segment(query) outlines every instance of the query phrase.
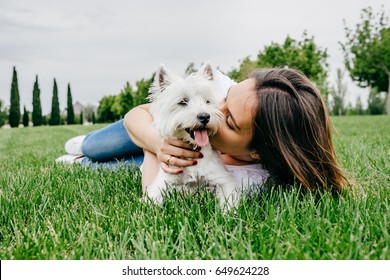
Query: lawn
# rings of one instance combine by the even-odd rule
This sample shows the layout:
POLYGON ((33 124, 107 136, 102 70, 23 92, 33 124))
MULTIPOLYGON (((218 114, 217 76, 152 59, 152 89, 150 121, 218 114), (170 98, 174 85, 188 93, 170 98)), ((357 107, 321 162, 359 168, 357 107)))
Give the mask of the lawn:
POLYGON ((78 166, 55 165, 54 159, 64 153, 63 146, 68 138, 102 127, 102 125, 88 126, 69 126, 26 128, 0 130, 0 259, 390 259, 389 245, 390 213, 390 116, 364 116, 360 117, 336 117, 332 119, 337 131, 333 136, 340 162, 355 185, 354 190, 335 200, 327 193, 318 198, 300 192, 298 186, 287 192, 269 191, 242 202, 235 214, 223 215, 211 194, 196 195, 184 198, 179 194, 174 194, 161 206, 152 206, 141 202, 140 174, 137 169, 120 169, 116 172, 86 170, 78 166))

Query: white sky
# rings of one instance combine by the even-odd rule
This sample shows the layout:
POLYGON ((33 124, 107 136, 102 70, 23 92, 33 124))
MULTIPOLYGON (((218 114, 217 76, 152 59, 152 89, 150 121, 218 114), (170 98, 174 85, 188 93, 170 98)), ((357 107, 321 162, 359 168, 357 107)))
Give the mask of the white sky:
MULTIPOLYGON (((328 51, 331 71, 330 78, 334 80, 336 67, 343 67, 343 57, 338 42, 345 40, 343 18, 349 27, 354 27, 360 20, 361 9, 371 6, 377 12, 386 1, 382 0, 236 0, 198 0, 194 1, 176 0, 29 0, 0 0, 0 99, 9 104, 13 65, 17 68, 21 101, 21 108, 24 104, 28 110, 32 110, 32 92, 36 74, 38 75, 41 92, 41 100, 44 114, 50 113, 53 79, 56 78, 59 92, 61 110, 66 107, 67 83, 71 84, 73 100, 96 105, 104 95, 118 94, 128 80, 132 84, 143 78, 149 78, 161 63, 181 75, 190 62, 194 62, 197 66, 208 60, 215 66, 226 72, 238 66, 240 60, 247 56, 256 57, 259 51, 272 42, 282 43, 287 35, 299 40, 304 31, 314 36, 316 44, 328 51)), ((361 90, 349 82, 349 100, 355 101, 357 95, 361 95, 364 102, 367 97, 367 90, 361 90)), ((390 4, 385 4, 387 15, 390 4)))

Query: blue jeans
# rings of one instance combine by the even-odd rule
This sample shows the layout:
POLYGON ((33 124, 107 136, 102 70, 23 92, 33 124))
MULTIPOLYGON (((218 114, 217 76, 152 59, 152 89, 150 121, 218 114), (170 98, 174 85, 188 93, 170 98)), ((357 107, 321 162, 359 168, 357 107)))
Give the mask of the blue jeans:
POLYGON ((143 151, 140 147, 136 146, 130 138, 124 125, 124 120, 122 119, 99 130, 94 131, 88 134, 83 141, 82 146, 82 152, 86 157, 81 161, 81 165, 95 167, 106 167, 112 169, 114 169, 120 166, 140 165, 143 161, 144 156, 143 151))

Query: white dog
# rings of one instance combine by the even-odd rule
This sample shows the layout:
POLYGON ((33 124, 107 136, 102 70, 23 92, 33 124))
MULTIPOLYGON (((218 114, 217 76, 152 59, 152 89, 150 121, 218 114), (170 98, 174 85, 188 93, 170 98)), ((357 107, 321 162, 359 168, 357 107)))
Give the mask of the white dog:
POLYGON ((218 110, 217 89, 214 78, 214 74, 210 65, 206 62, 197 73, 190 75, 184 79, 173 74, 162 64, 158 70, 151 88, 149 98, 151 102, 151 113, 154 119, 154 125, 162 136, 181 139, 195 146, 201 147, 201 152, 204 156, 196 166, 186 168, 183 173, 175 175, 165 173, 161 168, 153 184, 147 187, 146 193, 154 202, 161 203, 163 199, 162 195, 164 191, 170 188, 187 191, 200 186, 213 190, 220 201, 221 209, 226 210, 236 207, 240 192, 218 153, 212 148, 209 142, 209 136, 215 135, 224 115, 218 110))

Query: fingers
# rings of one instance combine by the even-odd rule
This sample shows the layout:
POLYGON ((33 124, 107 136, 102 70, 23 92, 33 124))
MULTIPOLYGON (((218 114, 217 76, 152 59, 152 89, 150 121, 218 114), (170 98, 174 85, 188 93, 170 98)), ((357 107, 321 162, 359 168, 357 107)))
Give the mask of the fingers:
POLYGON ((169 145, 178 147, 190 150, 194 150, 194 147, 190 144, 182 140, 173 138, 165 138, 164 141, 169 145))
MULTIPOLYGON (((200 152, 192 150, 189 150, 177 147, 171 146, 161 151, 161 154, 164 155, 169 155, 177 158, 188 159, 193 159, 202 158, 202 154, 200 152)), ((169 157, 166 157, 166 161, 167 159, 169 157)), ((171 164, 173 163, 171 162, 170 162, 171 164)))
POLYGON ((183 173, 184 169, 171 166, 166 163, 161 163, 161 167, 164 172, 172 174, 178 174, 183 173))
POLYGON ((165 172, 175 174, 181 173, 183 172, 185 167, 188 167, 197 165, 198 162, 195 160, 188 160, 180 159, 175 157, 171 157, 168 164, 168 162, 162 162, 161 165, 162 168, 165 172))
POLYGON ((163 162, 164 163, 170 166, 181 167, 186 167, 193 166, 197 164, 197 160, 186 159, 178 158, 173 156, 169 156, 167 161, 163 162))
POLYGON ((164 172, 172 174, 178 174, 183 172, 184 168, 196 165, 198 161, 195 159, 203 158, 203 155, 199 151, 199 149, 194 149, 191 145, 187 143, 182 140, 177 139, 173 139, 164 138, 160 143, 158 150, 157 157, 161 163, 161 167, 164 172))
POLYGON ((169 156, 167 161, 165 162, 161 162, 161 168, 162 168, 164 172, 172 174, 178 174, 184 172, 184 168, 192 166, 197 165, 197 160, 193 160, 177 158, 178 157, 169 156))
POLYGON ((181 140, 175 139, 162 139, 162 140, 158 148, 157 155, 161 162, 167 162, 169 159, 169 164, 183 167, 191 165, 190 162, 177 161, 178 165, 170 161, 170 156, 182 159, 185 161, 195 159, 202 158, 203 156, 198 150, 194 150, 191 145, 181 140))

